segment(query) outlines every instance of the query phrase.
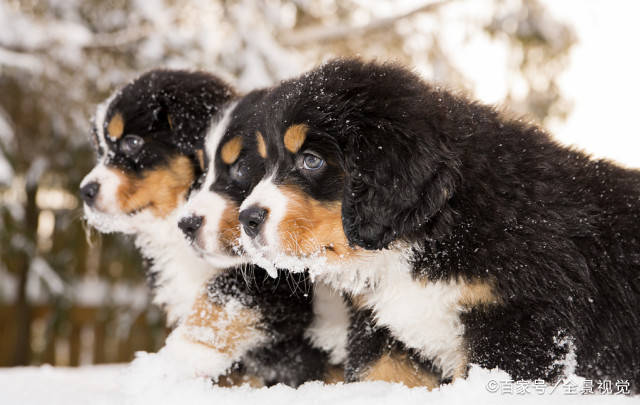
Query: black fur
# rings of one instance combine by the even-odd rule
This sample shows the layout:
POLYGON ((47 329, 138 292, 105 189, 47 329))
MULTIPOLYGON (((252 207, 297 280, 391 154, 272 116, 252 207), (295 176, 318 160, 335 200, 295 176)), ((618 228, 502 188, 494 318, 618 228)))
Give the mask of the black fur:
MULTIPOLYGON (((127 172, 135 174, 169 163, 170 158, 180 154, 191 158, 197 170, 198 166, 194 151, 202 148, 206 129, 212 117, 219 112, 220 108, 236 96, 232 88, 214 75, 198 71, 164 70, 153 70, 144 74, 124 87, 111 101, 103 123, 106 143, 112 153, 108 163, 127 172), (142 137, 145 142, 140 152, 133 157, 126 156, 120 149, 121 142, 127 134, 134 134, 142 137), (112 117, 118 113, 122 115, 125 123, 123 136, 115 141, 108 136, 107 127, 112 117)), ((100 157, 104 153, 98 144, 97 152, 100 157)))
MULTIPOLYGON (((238 100, 224 134, 220 140, 219 147, 223 145, 230 140, 238 136, 242 137, 242 148, 237 160, 230 165, 223 162, 218 155, 212 158, 205 152, 205 165, 214 164, 215 168, 216 178, 210 187, 210 191, 224 195, 228 197, 239 206, 250 191, 257 183, 264 173, 263 159, 256 153, 256 140, 255 133, 257 128, 255 116, 260 109, 267 90, 254 90, 238 100)), ((205 179, 204 175, 198 183, 202 183, 205 179)))
POLYGON ((279 184, 296 184, 318 201, 342 201, 343 228, 350 243, 373 251, 393 247, 398 240, 413 244, 413 272, 417 279, 433 281, 458 279, 490 282, 501 303, 462 314, 470 361, 488 367, 500 367, 516 378, 556 379, 561 370, 557 363, 574 346, 578 364, 576 374, 595 379, 627 379, 637 386, 640 380, 640 173, 559 145, 546 132, 529 123, 504 117, 495 110, 426 83, 406 69, 390 64, 363 63, 356 60, 337 60, 283 84, 271 92, 261 125, 270 151, 265 168, 279 184), (313 150, 328 162, 322 170, 306 174, 294 169, 297 156, 283 151, 282 134, 291 124, 308 124, 309 132, 302 150, 313 150))

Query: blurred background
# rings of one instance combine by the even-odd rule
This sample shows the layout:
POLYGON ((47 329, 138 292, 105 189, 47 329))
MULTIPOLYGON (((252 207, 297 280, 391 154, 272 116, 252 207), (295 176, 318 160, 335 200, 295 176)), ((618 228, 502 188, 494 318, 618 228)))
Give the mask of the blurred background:
POLYGON ((640 88, 637 42, 640 35, 636 2, 596 0, 292 0, 113 0, 0 0, 0 366, 38 364, 75 365, 129 361, 137 350, 155 351, 162 345, 166 332, 161 312, 150 306, 143 271, 143 260, 132 247, 132 241, 120 235, 99 235, 84 226, 76 190, 80 180, 91 169, 94 157, 89 141, 90 118, 95 108, 109 93, 149 68, 162 67, 212 70, 245 91, 296 75, 332 57, 356 55, 366 59, 395 60, 412 67, 425 78, 518 113, 547 127, 559 140, 632 167, 639 167, 637 111, 640 88))

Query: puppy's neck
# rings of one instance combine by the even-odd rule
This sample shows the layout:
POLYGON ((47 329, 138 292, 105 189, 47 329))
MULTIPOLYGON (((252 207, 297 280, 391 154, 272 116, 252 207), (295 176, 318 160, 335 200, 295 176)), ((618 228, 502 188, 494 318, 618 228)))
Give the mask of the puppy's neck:
POLYGON ((390 249, 374 251, 361 251, 357 256, 337 263, 318 262, 308 265, 312 276, 338 290, 353 295, 365 294, 373 291, 385 284, 385 281, 397 274, 401 273, 411 275, 411 265, 409 261, 411 254, 411 249, 407 246, 398 246, 390 249))
POLYGON ((152 261, 151 267, 148 271, 155 273, 156 287, 154 291, 153 302, 166 310, 168 324, 174 324, 188 314, 191 309, 194 300, 205 287, 208 280, 220 272, 220 268, 212 265, 200 258, 188 243, 177 226, 177 209, 164 218, 157 218, 148 213, 140 213, 135 221, 141 224, 138 228, 135 239, 136 245, 144 256, 152 261))

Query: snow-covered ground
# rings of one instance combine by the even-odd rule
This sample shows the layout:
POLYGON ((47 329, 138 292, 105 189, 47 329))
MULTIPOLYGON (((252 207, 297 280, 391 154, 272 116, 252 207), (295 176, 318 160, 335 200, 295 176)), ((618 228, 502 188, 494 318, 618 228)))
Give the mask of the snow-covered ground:
MULTIPOLYGON (((169 382, 162 377, 142 391, 134 389, 137 380, 126 365, 113 365, 76 368, 31 367, 23 368, 0 369, 0 403, 4 405, 53 404, 73 405, 78 404, 187 404, 191 405, 204 404, 262 405, 277 404, 364 404, 368 405, 387 404, 521 404, 545 403, 567 405, 574 404, 640 404, 640 396, 598 395, 583 395, 571 394, 565 386, 547 387, 545 394, 540 394, 532 384, 528 387, 529 394, 504 393, 508 376, 502 372, 472 368, 469 378, 430 392, 422 388, 410 389, 402 385, 379 382, 327 385, 317 382, 310 382, 296 389, 280 385, 268 388, 256 389, 245 386, 234 388, 222 388, 213 386, 205 379, 198 379, 169 382)), ((516 391, 516 385, 509 386, 516 391)))

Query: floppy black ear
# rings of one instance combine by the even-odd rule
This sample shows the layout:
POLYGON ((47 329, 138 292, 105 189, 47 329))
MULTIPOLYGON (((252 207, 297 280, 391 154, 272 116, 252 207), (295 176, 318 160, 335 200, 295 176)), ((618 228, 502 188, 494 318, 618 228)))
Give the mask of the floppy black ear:
POLYGON ((416 76, 404 69, 393 65, 380 65, 361 65, 366 77, 376 79, 357 89, 349 98, 361 106, 349 112, 349 125, 345 127, 343 134, 345 181, 342 209, 342 220, 345 233, 350 243, 369 249, 383 249, 396 240, 410 240, 436 227, 442 228, 452 221, 452 213, 444 208, 457 185, 459 162, 451 148, 451 141, 440 127, 443 111, 438 105, 442 98, 416 76))

